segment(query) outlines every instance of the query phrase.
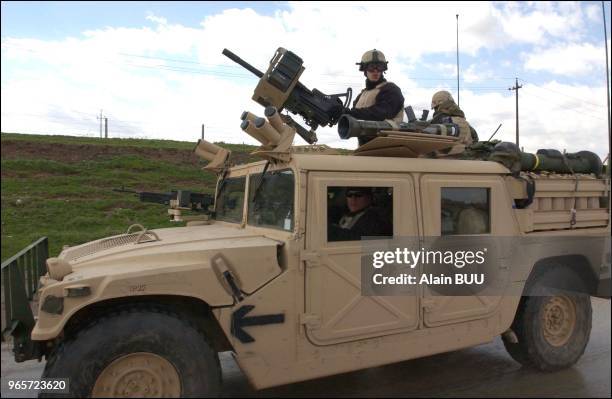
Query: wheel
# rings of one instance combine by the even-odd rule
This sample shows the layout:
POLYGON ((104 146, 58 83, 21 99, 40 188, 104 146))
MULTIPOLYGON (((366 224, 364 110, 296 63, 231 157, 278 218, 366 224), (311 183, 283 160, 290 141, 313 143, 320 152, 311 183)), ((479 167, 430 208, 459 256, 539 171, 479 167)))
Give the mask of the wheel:
POLYGON ((569 367, 576 363, 583 353, 590 337, 592 318, 592 311, 590 297, 586 294, 546 289, 546 293, 536 282, 528 291, 529 296, 522 297, 511 328, 518 338, 518 342, 514 343, 503 335, 504 345, 513 359, 525 366, 534 367, 543 371, 553 371, 569 367))
POLYGON ((42 378, 69 378, 70 397, 197 397, 219 395, 221 385, 221 370, 218 357, 201 332, 189 322, 175 314, 152 308, 129 308, 120 312, 102 317, 80 331, 73 337, 61 343, 48 360, 42 378))

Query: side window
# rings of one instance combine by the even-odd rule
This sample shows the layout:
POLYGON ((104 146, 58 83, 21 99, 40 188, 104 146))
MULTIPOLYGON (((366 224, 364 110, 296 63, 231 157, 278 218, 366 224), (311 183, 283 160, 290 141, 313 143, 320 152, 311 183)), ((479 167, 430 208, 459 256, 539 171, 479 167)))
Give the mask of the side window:
POLYGON ((218 196, 216 202, 216 218, 219 220, 238 223, 242 221, 243 211, 243 207, 245 192, 245 185, 246 181, 245 177, 238 177, 236 178, 227 178, 219 188, 218 196))
POLYGON ((289 231, 293 231, 294 199, 294 176, 292 170, 268 171, 264 176, 263 182, 261 173, 254 174, 250 176, 249 193, 248 224, 250 225, 274 228, 289 231))
POLYGON ((357 241, 366 236, 393 236, 393 187, 357 187, 337 186, 327 188, 327 238, 328 242, 341 241, 357 241))
POLYGON ((490 221, 490 188, 444 187, 441 190, 441 235, 450 235, 486 234, 491 232, 490 221))

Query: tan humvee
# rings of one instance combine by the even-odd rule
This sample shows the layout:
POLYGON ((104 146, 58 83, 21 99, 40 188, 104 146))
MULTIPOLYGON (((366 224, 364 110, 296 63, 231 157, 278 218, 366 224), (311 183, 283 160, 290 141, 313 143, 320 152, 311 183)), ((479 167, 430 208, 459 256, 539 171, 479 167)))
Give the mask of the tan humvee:
POLYGON ((509 170, 497 162, 405 157, 405 153, 426 153, 441 146, 437 137, 427 141, 423 134, 387 136, 390 146, 386 153, 381 140, 369 144, 370 153, 342 156, 322 146, 290 148, 295 131, 266 110, 267 122, 243 113, 243 129, 263 143, 258 153, 265 161, 227 168, 227 153, 203 141, 195 151, 211 162, 209 169, 219 171, 214 217, 182 227, 137 232, 108 238, 70 248, 48 261, 49 273, 41 279, 39 314, 31 338, 48 359, 43 378, 70 378, 70 393, 79 396, 181 396, 217 394, 222 390, 218 352, 230 351, 255 389, 264 388, 411 359, 487 343, 501 335, 511 356, 523 364, 547 371, 572 366, 582 354, 591 332, 590 295, 609 296, 610 272, 609 180, 590 175, 530 174, 536 182, 536 192, 529 195, 526 181, 511 176, 509 170), (365 187, 375 193, 392 227, 392 235, 417 238, 462 235, 488 237, 549 238, 534 251, 513 247, 499 265, 508 271, 507 290, 495 295, 437 296, 424 284, 411 295, 362 296, 363 240, 333 238, 331 226, 339 219, 347 188, 365 187), (538 294, 542 281, 575 282, 582 292, 558 291, 538 294), (517 201, 531 197, 529 206, 516 207, 517 201))
MULTIPOLYGON (((265 161, 231 168, 217 200, 217 219, 209 224, 157 230, 108 238, 64 250, 55 262, 65 265, 70 274, 44 277, 38 320, 31 337, 51 347, 44 377, 70 377, 73 392, 80 395, 116 396, 134 387, 144 394, 156 391, 164 395, 219 392, 220 372, 217 352, 231 350, 250 382, 259 389, 458 349, 489 342, 502 333, 511 354, 519 361, 547 370, 572 365, 584 350, 590 331, 590 303, 587 295, 543 297, 435 297, 425 290, 414 296, 364 297, 360 291, 360 258, 363 250, 360 241, 328 242, 327 235, 328 187, 357 186, 393 188, 393 234, 408 236, 435 236, 441 233, 441 187, 484 188, 490 192, 490 236, 552 235, 574 238, 581 235, 610 236, 606 210, 593 200, 606 192, 605 181, 585 176, 581 181, 580 202, 575 229, 569 229, 569 212, 555 210, 548 202, 572 196, 574 180, 565 178, 544 178, 532 207, 521 210, 512 209, 513 198, 520 195, 504 167, 494 162, 296 154, 288 161, 270 166, 266 175, 285 180, 286 187, 274 193, 284 211, 263 216, 244 198, 251 198, 265 161), (48 304, 63 301, 60 308, 48 304), (132 376, 133 367, 143 371, 132 376), (573 352, 567 359, 559 353, 573 352)), ((579 248, 569 244, 546 250, 546 257, 511 265, 513 285, 523 287, 548 268, 581 280, 596 294, 596 283, 610 274, 602 269, 604 248, 579 248)))

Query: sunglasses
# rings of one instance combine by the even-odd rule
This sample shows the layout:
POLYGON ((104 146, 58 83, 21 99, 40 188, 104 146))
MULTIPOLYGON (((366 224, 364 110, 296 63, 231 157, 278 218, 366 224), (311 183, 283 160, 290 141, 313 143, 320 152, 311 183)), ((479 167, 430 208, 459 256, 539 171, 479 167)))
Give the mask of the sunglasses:
POLYGON ((354 197, 355 198, 360 198, 364 197, 364 194, 362 193, 347 193, 346 196, 348 198, 354 197))
POLYGON ((367 66, 366 70, 369 72, 379 71, 380 72, 384 71, 384 64, 371 64, 367 66))

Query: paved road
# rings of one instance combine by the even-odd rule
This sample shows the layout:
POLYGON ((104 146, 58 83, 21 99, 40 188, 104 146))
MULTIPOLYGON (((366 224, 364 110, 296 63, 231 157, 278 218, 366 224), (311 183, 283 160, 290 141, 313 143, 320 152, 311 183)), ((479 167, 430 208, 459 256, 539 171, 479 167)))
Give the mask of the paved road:
MULTIPOLYGON (((258 391, 251 390, 245 377, 228 353, 222 353, 221 360, 224 376, 224 389, 226 397, 299 397, 402 396, 457 397, 611 397, 611 305, 609 300, 593 299, 593 326, 591 338, 584 355, 573 368, 555 373, 542 373, 522 368, 508 356, 499 338, 492 343, 477 347, 350 373, 258 391)), ((3 378, 35 379, 40 377, 44 364, 33 362, 18 364, 13 362, 9 347, 3 344, 1 365, 3 378)), ((9 391, 2 385, 2 397, 23 397, 32 396, 33 392, 17 394, 9 391)))

